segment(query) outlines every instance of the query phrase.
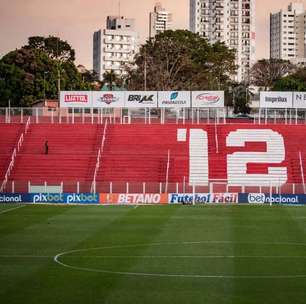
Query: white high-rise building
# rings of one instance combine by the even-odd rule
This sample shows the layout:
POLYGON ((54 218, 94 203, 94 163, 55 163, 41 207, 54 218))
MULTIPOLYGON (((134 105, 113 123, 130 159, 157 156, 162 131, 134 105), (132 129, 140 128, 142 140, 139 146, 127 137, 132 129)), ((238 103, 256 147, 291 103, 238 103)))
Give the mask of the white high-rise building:
POLYGON ((236 63, 238 66, 237 76, 235 78, 236 81, 248 80, 249 72, 250 67, 255 63, 255 0, 190 0, 190 30, 195 33, 198 33, 212 43, 219 41, 225 42, 228 47, 236 50, 236 63))
POLYGON ((282 10, 276 13, 270 15, 270 58, 288 60, 295 64, 306 64, 306 12, 302 3, 291 3, 286 10, 282 10))
POLYGON ((162 7, 161 3, 156 3, 155 8, 154 6, 154 11, 150 13, 149 32, 149 37, 152 38, 157 34, 158 34, 167 30, 171 29, 172 25, 172 14, 167 11, 163 8, 162 7))
POLYGON ((138 34, 135 30, 134 19, 129 19, 122 17, 115 17, 107 16, 107 22, 106 29, 101 29, 95 32, 93 36, 93 70, 99 75, 99 79, 102 80, 104 72, 112 70, 119 75, 124 74, 124 65, 133 62, 135 56, 138 51, 139 46, 138 44, 139 38, 138 34))

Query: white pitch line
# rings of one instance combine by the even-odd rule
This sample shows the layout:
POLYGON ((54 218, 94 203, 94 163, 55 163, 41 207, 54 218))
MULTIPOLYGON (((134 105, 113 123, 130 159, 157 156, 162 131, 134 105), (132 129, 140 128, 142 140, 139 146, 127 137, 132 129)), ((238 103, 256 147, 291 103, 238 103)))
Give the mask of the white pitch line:
POLYGON ((306 259, 306 256, 204 256, 206 255, 200 256, 117 256, 97 255, 93 255, 89 256, 83 255, 72 255, 68 256, 66 255, 64 256, 66 259, 75 258, 103 258, 112 259, 112 258, 116 259, 137 258, 137 259, 141 258, 146 259, 168 259, 166 258, 173 259, 253 259, 251 258, 260 259, 306 259))
POLYGON ((21 258, 19 259, 28 258, 34 258, 32 259, 39 258, 54 258, 54 256, 43 256, 27 255, 0 255, 0 258, 21 258))
POLYGON ((5 210, 0 212, 0 215, 3 214, 16 210, 21 208, 25 207, 25 205, 21 205, 23 206, 20 206, 8 209, 5 210))
MULTIPOLYGON (((100 247, 83 249, 78 249, 62 252, 53 257, 54 262, 66 268, 79 271, 83 271, 116 275, 135 276, 151 277, 180 278, 190 278, 223 279, 289 279, 306 278, 306 274, 288 275, 230 275, 222 274, 218 275, 192 274, 177 274, 149 273, 135 272, 115 271, 100 269, 76 266, 67 264, 60 260, 60 258, 64 258, 79 257, 68 255, 73 253, 104 249, 110 249, 129 248, 145 246, 145 244, 135 244, 133 245, 121 245, 100 247)), ((151 246, 172 245, 211 244, 225 244, 234 243, 236 242, 222 241, 198 241, 194 242, 178 242, 160 243, 156 243, 150 244, 151 246)), ((262 244, 277 245, 306 246, 306 243, 286 243, 288 242, 280 243, 252 243, 246 242, 243 244, 262 244)), ((270 258, 274 258, 276 257, 267 256, 270 258)), ((233 258, 235 256, 230 256, 233 258)))

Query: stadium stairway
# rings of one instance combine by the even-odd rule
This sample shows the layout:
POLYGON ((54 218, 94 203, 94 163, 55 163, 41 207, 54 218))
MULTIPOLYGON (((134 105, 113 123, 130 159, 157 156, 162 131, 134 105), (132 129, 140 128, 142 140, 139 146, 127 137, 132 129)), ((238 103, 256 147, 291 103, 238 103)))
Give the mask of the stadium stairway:
POLYGON ((9 124, 1 123, 0 126, 1 131, 0 134, 0 179, 2 180, 4 177, 8 168, 9 164, 11 160, 11 156, 15 147, 17 147, 17 144, 20 136, 24 129, 25 125, 23 124, 9 124))
POLYGON ((40 124, 36 125, 32 124, 26 136, 24 143, 19 153, 17 154, 16 163, 9 179, 15 181, 16 191, 27 191, 27 185, 24 181, 31 181, 31 183, 41 185, 46 181, 49 185, 59 185, 63 180, 64 184, 64 191, 69 192, 76 192, 76 182, 80 181, 83 186, 88 189, 79 189, 82 191, 89 191, 95 168, 97 155, 101 142, 103 131, 103 125, 85 125, 77 124, 73 125, 49 124, 40 124), (49 150, 49 154, 45 156, 44 143, 48 139, 49 150))

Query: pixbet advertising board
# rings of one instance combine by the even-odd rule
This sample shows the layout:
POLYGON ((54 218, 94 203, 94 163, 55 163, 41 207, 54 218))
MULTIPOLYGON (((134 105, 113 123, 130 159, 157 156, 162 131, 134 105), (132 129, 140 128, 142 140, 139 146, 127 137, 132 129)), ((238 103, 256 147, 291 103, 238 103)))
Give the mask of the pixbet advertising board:
POLYGON ((125 97, 125 93, 123 92, 112 91, 108 92, 96 91, 98 92, 93 92, 92 97, 92 106, 95 108, 123 108, 124 106, 125 97))
POLYGON ((92 107, 92 92, 86 91, 61 91, 60 94, 60 107, 65 108, 87 108, 92 107))
POLYGON ((191 92, 187 91, 159 91, 158 94, 158 106, 161 108, 186 108, 191 107, 191 92))
POLYGON ((263 108, 292 108, 293 106, 293 93, 291 92, 261 92, 260 95, 260 107, 263 108))
POLYGON ((192 94, 192 107, 195 108, 223 108, 224 106, 224 91, 193 91, 192 94))

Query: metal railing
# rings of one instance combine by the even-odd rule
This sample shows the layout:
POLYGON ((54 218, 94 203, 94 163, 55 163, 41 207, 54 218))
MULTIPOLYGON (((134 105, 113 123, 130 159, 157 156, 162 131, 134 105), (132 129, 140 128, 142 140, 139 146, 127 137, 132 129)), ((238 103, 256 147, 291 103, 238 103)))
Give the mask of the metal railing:
MULTIPOLYGON (((119 194, 127 194, 174 193, 182 194, 203 193, 254 193, 277 194, 306 194, 305 189, 306 184, 298 183, 289 183, 277 186, 271 184, 270 186, 237 186, 231 185, 226 182, 218 181, 213 181, 206 185, 191 185, 187 182, 176 182, 178 183, 168 182, 167 187, 165 182, 106 182, 94 181, 94 187, 93 185, 93 181, 83 181, 60 181, 52 183, 47 182, 48 186, 55 186, 62 185, 63 192, 70 193, 96 193, 119 194)), ((44 181, 39 182, 35 181, 18 181, 8 180, 5 189, 1 190, 1 192, 14 193, 27 193, 29 188, 29 184, 34 185, 44 185, 44 181)))
POLYGON ((137 108, 133 109, 121 108, 30 108, 0 108, 0 122, 7 123, 28 123, 30 117, 31 123, 35 124, 39 123, 82 124, 104 124, 106 119, 112 124, 135 124, 139 123, 146 124, 191 124, 195 125, 200 124, 239 124, 250 123, 258 125, 267 124, 306 124, 306 109, 278 109, 252 108, 250 115, 244 115, 236 116, 232 114, 227 115, 228 111, 224 108, 209 109, 205 108, 165 109, 156 108, 148 109, 137 108))
POLYGON ((169 191, 168 190, 169 173, 170 167, 170 150, 168 150, 167 162, 166 173, 166 181, 165 192, 169 191))
POLYGON ((106 120, 103 133, 101 144, 99 149, 98 152, 95 169, 92 183, 91 190, 92 193, 96 193, 96 188, 95 190, 96 183, 96 179, 98 172, 100 168, 100 163, 101 155, 103 154, 104 150, 105 143, 106 137, 106 133, 108 121, 106 120))
POLYGON ((10 162, 2 183, 0 188, 0 192, 3 192, 6 186, 7 182, 15 163, 15 159, 23 144, 25 136, 24 134, 27 134, 28 131, 30 126, 30 117, 29 117, 25 126, 25 129, 23 134, 22 132, 17 143, 17 146, 15 147, 11 156, 11 160, 10 162))

